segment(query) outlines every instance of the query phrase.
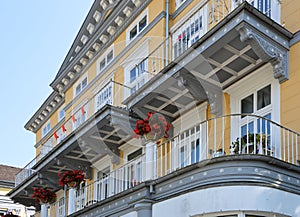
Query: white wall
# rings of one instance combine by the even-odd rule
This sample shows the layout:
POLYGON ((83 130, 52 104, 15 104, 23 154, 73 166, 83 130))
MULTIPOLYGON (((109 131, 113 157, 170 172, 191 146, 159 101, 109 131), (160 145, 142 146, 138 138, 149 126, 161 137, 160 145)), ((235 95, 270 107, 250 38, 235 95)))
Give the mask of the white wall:
POLYGON ((177 217, 190 216, 213 212, 247 210, 273 212, 287 215, 295 217, 300 217, 300 195, 298 195, 283 191, 271 188, 258 186, 226 186, 224 187, 219 187, 204 189, 189 193, 164 201, 157 203, 153 205, 153 217, 164 217, 168 216, 177 217))

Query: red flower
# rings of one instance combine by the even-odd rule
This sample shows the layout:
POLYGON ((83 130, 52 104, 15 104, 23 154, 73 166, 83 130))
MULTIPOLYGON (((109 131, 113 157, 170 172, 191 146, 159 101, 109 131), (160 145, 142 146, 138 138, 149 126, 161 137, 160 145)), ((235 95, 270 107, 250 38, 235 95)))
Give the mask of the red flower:
POLYGON ((163 138, 167 138, 169 137, 168 132, 171 128, 171 124, 167 121, 163 115, 155 113, 150 112, 149 111, 146 119, 142 120, 137 120, 136 123, 136 127, 134 130, 135 136, 133 137, 138 138, 138 134, 140 136, 144 136, 144 134, 147 138, 151 138, 153 140, 157 140, 163 138))
POLYGON ((39 203, 53 203, 55 201, 56 197, 56 193, 50 189, 46 188, 38 188, 34 187, 34 192, 32 196, 32 198, 37 199, 35 200, 39 203))
POLYGON ((60 177, 59 181, 59 185, 63 187, 67 184, 71 182, 75 182, 79 184, 80 183, 83 181, 85 181, 85 176, 83 172, 84 171, 78 170, 74 170, 70 171, 66 171, 62 176, 59 172, 58 174, 60 177))

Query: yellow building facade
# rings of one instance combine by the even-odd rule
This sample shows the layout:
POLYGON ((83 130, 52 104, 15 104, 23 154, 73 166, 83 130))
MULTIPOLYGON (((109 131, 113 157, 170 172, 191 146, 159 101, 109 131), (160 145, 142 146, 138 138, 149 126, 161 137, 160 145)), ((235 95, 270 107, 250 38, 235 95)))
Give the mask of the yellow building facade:
POLYGON ((36 134, 36 157, 16 177, 17 186, 8 194, 15 200, 23 204, 36 206, 39 211, 36 216, 143 216, 147 217, 178 216, 300 216, 298 202, 300 198, 299 154, 298 97, 299 67, 297 63, 300 52, 300 24, 297 19, 300 6, 299 1, 241 0, 125 0, 95 0, 51 86, 54 90, 25 125, 26 129, 36 134), (60 173, 74 170, 83 171, 87 179, 76 188, 61 187, 58 182, 60 173), (39 204, 31 197, 34 188, 46 187, 57 193, 56 202, 39 204), (150 133, 142 135, 140 127, 137 132, 137 120, 146 120, 150 127, 150 133), (148 121, 149 112, 153 114, 148 121))

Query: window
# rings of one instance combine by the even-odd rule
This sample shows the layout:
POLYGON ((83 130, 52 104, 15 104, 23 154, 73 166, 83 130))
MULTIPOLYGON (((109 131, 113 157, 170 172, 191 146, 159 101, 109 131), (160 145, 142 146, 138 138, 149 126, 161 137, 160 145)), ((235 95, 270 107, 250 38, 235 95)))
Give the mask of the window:
POLYGON ((42 130, 42 137, 43 137, 49 133, 51 129, 50 122, 49 120, 43 127, 42 130))
POLYGON ((75 96, 79 95, 86 86, 87 86, 88 82, 87 77, 83 78, 80 82, 79 81, 75 88, 75 96))
POLYGON ((146 59, 139 64, 133 67, 129 72, 129 78, 130 78, 128 86, 130 86, 131 87, 130 94, 132 94, 142 87, 146 82, 147 79, 148 81, 148 75, 146 72, 146 59))
POLYGON ((110 178, 109 180, 110 168, 108 167, 103 170, 98 172, 97 173, 97 179, 95 189, 96 190, 95 194, 97 202, 98 201, 103 200, 109 196, 109 184, 110 178))
POLYGON ((142 148, 141 148, 137 150, 127 156, 127 161, 130 161, 136 158, 141 155, 142 155, 142 148))
POLYGON ((265 87, 246 97, 241 100, 241 111, 243 114, 246 113, 250 114, 258 111, 265 108, 270 105, 271 105, 271 85, 269 85, 265 87))
POLYGON ((113 47, 112 47, 110 48, 109 48, 107 52, 106 52, 102 55, 98 64, 99 64, 99 72, 103 71, 107 66, 111 61, 112 63, 112 61, 114 57, 113 47))
POLYGON ((133 28, 130 32, 130 40, 134 38, 137 34, 137 26, 133 27, 133 28))
POLYGON ((148 70, 148 62, 149 42, 148 40, 144 40, 141 44, 140 43, 123 62, 124 72, 124 84, 126 88, 124 88, 124 99, 125 99, 134 93, 145 84, 148 80, 150 76, 150 74, 152 75, 148 70))
POLYGON ((58 121, 60 121, 65 118, 65 108, 61 108, 58 112, 58 121))
POLYGON ((147 16, 144 16, 141 21, 140 20, 138 27, 139 25, 139 32, 140 32, 146 27, 147 23, 147 16))
MULTIPOLYGON (((264 14, 269 17, 278 22, 280 22, 280 5, 281 3, 277 0, 247 0, 247 2, 264 14)), ((242 1, 238 0, 233 0, 234 7, 237 7, 240 3, 242 1)))
POLYGON ((136 22, 131 25, 127 30, 126 36, 127 42, 127 43, 131 41, 137 37, 146 27, 148 23, 148 14, 147 16, 148 11, 146 11, 138 18, 136 22))
POLYGON ((173 52, 174 58, 178 57, 181 54, 186 50, 206 33, 207 25, 206 19, 207 17, 207 6, 204 6, 197 12, 187 20, 185 21, 183 25, 173 32, 172 36, 173 52))
POLYGON ((77 128, 87 120, 87 106, 83 106, 74 114, 73 114, 71 119, 72 119, 73 130, 77 128))
MULTIPOLYGON (((246 97, 241 100, 241 110, 242 114, 255 114, 263 117, 267 119, 272 119, 271 96, 271 85, 268 85, 256 91, 250 95, 246 97)), ((241 138, 245 138, 243 139, 248 141, 252 134, 261 134, 266 135, 266 144, 269 145, 270 143, 270 139, 271 129, 270 122, 264 119, 253 117, 255 116, 250 116, 243 115, 241 118, 241 138)), ((257 147, 257 151, 262 150, 257 147)), ((258 138, 256 139, 263 140, 258 138)), ((267 148, 270 150, 270 147, 267 148)))
POLYGON ((111 62, 113 58, 113 50, 112 50, 108 53, 107 58, 107 64, 111 62))
POLYGON ((199 139, 195 140, 197 141, 192 141, 191 146, 191 162, 192 164, 200 161, 200 148, 199 139))
POLYGON ((106 64, 106 62, 104 58, 100 63, 100 71, 101 71, 105 68, 106 64))
POLYGON ((56 216, 60 217, 64 217, 65 216, 64 213, 65 208, 64 210, 65 201, 63 197, 59 199, 58 204, 58 208, 57 212, 59 213, 57 213, 58 215, 56 216))
POLYGON ((141 148, 137 150, 128 155, 127 158, 128 162, 130 162, 127 167, 127 175, 129 178, 127 185, 128 188, 133 187, 139 184, 142 180, 142 163, 141 158, 139 158, 142 154, 142 148, 141 148))

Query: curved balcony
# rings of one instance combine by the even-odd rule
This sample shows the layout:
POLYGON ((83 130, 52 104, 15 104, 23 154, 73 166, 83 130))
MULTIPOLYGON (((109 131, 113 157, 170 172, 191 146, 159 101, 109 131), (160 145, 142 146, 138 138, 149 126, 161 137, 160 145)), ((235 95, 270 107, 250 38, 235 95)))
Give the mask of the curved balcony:
POLYGON ((150 142, 144 146, 145 153, 117 169, 111 172, 101 179, 97 180, 90 184, 79 189, 76 195, 76 212, 86 207, 113 197, 148 181, 156 180, 173 173, 179 174, 184 173, 185 169, 194 165, 208 165, 213 161, 218 158, 218 162, 231 160, 227 157, 233 157, 236 161, 240 156, 242 160, 245 156, 256 161, 266 161, 266 158, 283 161, 289 164, 299 165, 300 154, 299 153, 300 144, 299 138, 300 134, 264 117, 248 114, 232 114, 206 120, 180 132, 175 136, 158 145, 152 142, 150 142))

